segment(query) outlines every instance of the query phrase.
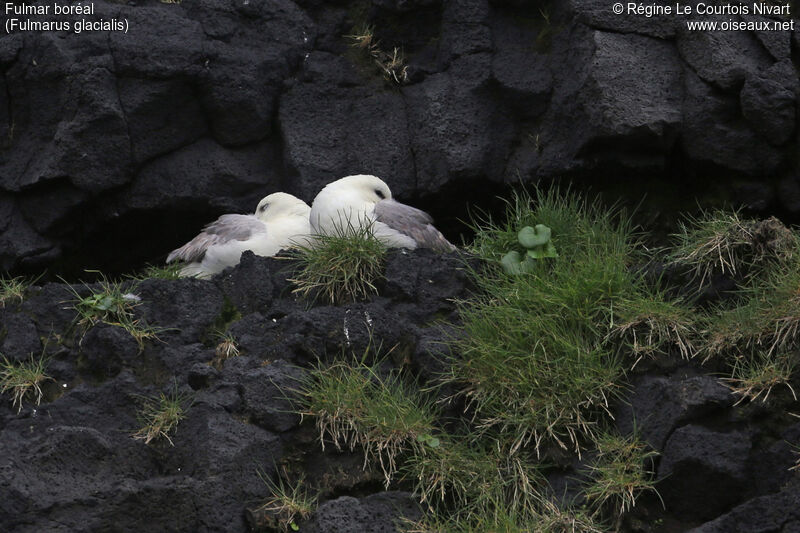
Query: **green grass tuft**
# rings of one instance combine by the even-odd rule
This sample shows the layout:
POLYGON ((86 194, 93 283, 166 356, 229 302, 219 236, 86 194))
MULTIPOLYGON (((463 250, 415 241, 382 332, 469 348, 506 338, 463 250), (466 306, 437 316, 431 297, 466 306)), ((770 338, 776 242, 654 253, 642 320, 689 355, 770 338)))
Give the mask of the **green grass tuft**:
POLYGON ((315 243, 308 245, 299 245, 290 254, 299 261, 299 269, 291 280, 296 286, 293 292, 305 297, 320 297, 327 303, 337 304, 364 299, 378 292, 375 283, 383 274, 386 247, 374 235, 372 225, 366 224, 361 227, 356 228, 351 225, 343 228, 336 228, 331 235, 314 235, 315 243))
POLYGON ((642 290, 635 290, 621 299, 615 309, 614 325, 611 329, 610 336, 622 340, 635 359, 632 368, 644 357, 670 353, 668 349, 673 348, 685 359, 693 357, 697 351, 697 313, 686 300, 668 298, 664 292, 656 288, 643 287, 642 290))
POLYGON ((273 518, 272 522, 282 531, 298 531, 299 527, 296 523, 298 519, 305 520, 315 511, 317 504, 317 497, 309 495, 302 478, 291 484, 280 476, 276 483, 262 471, 258 471, 259 476, 269 489, 270 495, 265 502, 255 511, 265 513, 273 518))
POLYGON ((415 485, 415 492, 431 512, 442 511, 469 522, 500 505, 511 513, 530 513, 535 511, 541 499, 538 489, 544 485, 544 478, 538 466, 520 454, 509 455, 506 451, 490 444, 488 439, 476 440, 470 435, 450 435, 440 434, 438 446, 419 449, 407 460, 402 470, 404 479, 412 480, 415 485))
POLYGON ((143 402, 142 407, 137 414, 137 418, 141 426, 133 435, 134 438, 144 440, 147 445, 152 441, 162 438, 166 439, 170 445, 175 446, 170 435, 175 431, 179 422, 184 418, 192 402, 190 395, 178 393, 177 384, 176 383, 168 394, 161 393, 157 396, 142 398, 143 402))
POLYGON ((0 393, 12 392, 12 405, 17 406, 19 414, 22 408, 22 400, 29 395, 35 396, 35 405, 39 405, 43 396, 41 385, 52 378, 46 374, 47 359, 43 356, 36 360, 31 354, 29 362, 11 362, 5 356, 0 364, 0 393))
POLYGON ((23 277, 12 277, 0 276, 0 309, 14 302, 21 303, 24 299, 25 293, 36 280, 29 280, 23 277))
POLYGON ((773 388, 779 385, 787 387, 796 402, 797 396, 789 381, 798 366, 796 355, 787 353, 769 354, 762 351, 750 356, 742 356, 735 361, 730 378, 723 379, 733 393, 740 397, 737 404, 745 400, 754 401, 760 399, 762 403, 767 401, 773 388))
POLYGON ((673 235, 674 243, 668 259, 674 264, 686 268, 702 287, 716 274, 736 275, 746 273, 754 267, 756 272, 760 270, 759 266, 767 264, 772 260, 782 261, 796 255, 798 250, 798 237, 775 218, 759 221, 740 218, 739 213, 717 210, 703 213, 697 217, 687 217, 685 222, 680 223, 680 231, 673 235))
POLYGON ((161 265, 148 265, 141 271, 130 277, 136 280, 157 279, 176 280, 181 278, 180 272, 183 267, 180 263, 171 263, 173 264, 161 265))
POLYGON ((584 494, 597 513, 609 512, 613 516, 619 517, 633 508, 639 495, 646 491, 654 491, 654 472, 647 470, 653 459, 659 454, 635 436, 628 437, 604 432, 596 441, 597 455, 589 465, 590 483, 584 487, 584 494))
POLYGON ((794 255, 791 259, 775 264, 761 275, 750 279, 748 284, 740 288, 737 293, 734 306, 726 305, 719 305, 711 310, 704 320, 706 358, 721 354, 735 356, 741 351, 764 350, 769 354, 800 348, 800 257, 794 255))
MULTIPOLYGON (((157 339, 158 329, 146 324, 140 319, 135 317, 134 308, 140 304, 141 298, 135 294, 135 284, 127 289, 122 282, 108 280, 102 274, 98 290, 90 290, 90 294, 86 296, 81 296, 78 291, 68 285, 75 298, 71 301, 73 309, 77 312, 76 323, 84 332, 98 323, 104 323, 125 329, 136 341, 139 346, 140 351, 144 349, 144 342, 148 339, 157 339)), ((87 289, 90 287, 84 284, 87 289)))
POLYGON ((478 222, 473 251, 490 262, 490 267, 474 274, 481 294, 458 305, 466 334, 455 341, 450 371, 443 379, 459 388, 472 411, 479 430, 499 433, 499 438, 508 443, 511 454, 532 442, 537 452, 545 441, 580 453, 581 442, 592 438, 597 420, 606 412, 624 374, 621 359, 606 341, 616 304, 638 283, 628 268, 636 258, 636 236, 625 214, 587 201, 572 193, 538 192, 534 198, 521 192, 509 203, 506 223, 478 222), (552 240, 560 256, 547 262, 539 262, 529 274, 506 276, 495 264, 516 241, 520 227, 544 224, 552 229, 552 240))
POLYGON ((364 468, 377 461, 381 468, 387 487, 396 473, 398 457, 404 452, 422 449, 430 444, 429 437, 433 437, 435 413, 430 402, 397 371, 382 373, 379 369, 380 364, 368 365, 361 361, 339 361, 327 366, 319 365, 311 371, 301 386, 302 399, 299 411, 302 417, 314 417, 323 449, 326 442, 332 442, 337 449, 347 448, 353 450, 358 446, 364 451, 364 468))

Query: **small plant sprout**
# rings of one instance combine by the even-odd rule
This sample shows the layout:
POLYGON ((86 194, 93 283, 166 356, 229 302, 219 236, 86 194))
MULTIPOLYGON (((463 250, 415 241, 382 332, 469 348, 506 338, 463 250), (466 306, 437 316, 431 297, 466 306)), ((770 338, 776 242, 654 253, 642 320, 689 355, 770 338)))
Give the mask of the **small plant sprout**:
POLYGON ((4 356, 0 366, 0 393, 11 392, 13 400, 11 404, 18 407, 18 414, 22 408, 22 402, 26 395, 34 395, 36 405, 39 405, 43 396, 42 383, 53 379, 46 374, 47 360, 42 356, 37 360, 31 355, 29 362, 11 362, 4 356))
POLYGON ((71 301, 73 309, 77 311, 76 323, 85 331, 100 322, 123 328, 136 340, 140 350, 144 349, 144 340, 157 338, 157 329, 146 325, 134 316, 134 308, 141 303, 141 298, 130 290, 126 290, 121 282, 113 282, 102 276, 98 290, 90 290, 90 294, 82 297, 78 291, 70 287, 75 299, 71 301))
POLYGON ((589 466, 589 473, 592 480, 584 489, 585 496, 595 509, 595 513, 601 513, 605 508, 618 518, 634 507, 638 496, 645 491, 654 491, 653 473, 645 468, 659 454, 635 436, 626 437, 605 432, 596 439, 597 456, 589 466))
POLYGON ((14 302, 21 303, 24 299, 25 292, 33 282, 27 280, 23 277, 17 277, 9 278, 4 276, 0 276, 0 308, 4 308, 5 306, 14 302))
POLYGON ((137 414, 137 418, 142 427, 133 434, 134 439, 142 439, 147 444, 156 439, 163 438, 167 440, 171 446, 175 446, 169 434, 174 432, 179 422, 184 418, 192 402, 191 397, 185 394, 179 394, 176 382, 168 395, 162 392, 158 396, 144 397, 142 407, 137 414))
POLYGON ((796 402, 797 396, 790 383, 790 379, 797 366, 796 357, 783 353, 771 355, 760 351, 756 356, 748 358, 741 357, 735 361, 732 372, 732 377, 723 379, 732 392, 740 397, 737 404, 745 400, 755 401, 760 399, 762 403, 767 401, 773 388, 779 385, 787 386, 796 402))
POLYGON ((515 275, 532 272, 536 265, 536 260, 559 257, 551 240, 551 229, 543 224, 538 224, 534 227, 526 226, 518 232, 518 243, 522 248, 522 252, 515 250, 510 251, 499 261, 506 273, 515 275))
POLYGON ((337 227, 332 234, 314 235, 315 243, 310 245, 300 245, 291 253, 298 261, 300 267, 291 280, 296 286, 293 292, 305 297, 322 297, 325 302, 334 304, 365 299, 370 295, 377 293, 376 282, 382 275, 386 248, 374 235, 372 224, 365 224, 355 227, 349 221, 345 227, 337 227))
POLYGON ((258 475, 267 486, 271 494, 266 501, 257 511, 264 512, 272 516, 279 529, 284 532, 300 530, 297 520, 305 520, 316 510, 316 497, 309 495, 302 477, 294 483, 290 483, 281 477, 275 482, 267 475, 259 470, 258 475))

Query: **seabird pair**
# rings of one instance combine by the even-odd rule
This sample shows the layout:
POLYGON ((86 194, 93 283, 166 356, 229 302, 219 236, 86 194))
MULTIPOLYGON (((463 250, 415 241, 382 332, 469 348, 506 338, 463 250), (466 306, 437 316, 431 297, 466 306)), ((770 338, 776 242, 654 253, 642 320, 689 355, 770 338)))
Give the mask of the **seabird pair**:
POLYGON ((239 263, 242 251, 251 250, 257 255, 270 256, 294 245, 313 241, 313 235, 334 234, 350 228, 357 229, 370 224, 375 236, 388 247, 414 249, 418 247, 431 248, 440 251, 451 251, 456 248, 432 225, 433 219, 425 212, 394 200, 387 184, 377 177, 369 175, 355 175, 339 179, 325 186, 315 198, 311 207, 301 200, 287 193, 274 193, 261 200, 254 215, 226 214, 207 226, 193 240, 168 254, 167 262, 180 261, 187 263, 180 275, 207 278, 239 263))

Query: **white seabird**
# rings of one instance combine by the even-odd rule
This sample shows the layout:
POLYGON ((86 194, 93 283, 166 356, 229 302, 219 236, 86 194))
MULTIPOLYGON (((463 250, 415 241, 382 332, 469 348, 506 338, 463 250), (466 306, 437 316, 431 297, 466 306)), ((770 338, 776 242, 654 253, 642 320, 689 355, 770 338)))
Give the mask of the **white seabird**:
POLYGON ((259 202, 255 214, 250 215, 232 214, 223 215, 205 227, 202 232, 185 245, 171 252, 167 258, 166 263, 178 260, 187 263, 180 272, 181 276, 189 276, 207 278, 239 263, 241 254, 248 249, 261 256, 273 256, 281 250, 303 241, 310 233, 309 217, 310 207, 303 201, 289 194, 279 192, 268 195, 259 202))
POLYGON ((387 184, 378 177, 370 175, 355 175, 342 178, 325 186, 313 201, 310 217, 312 234, 335 234, 345 228, 361 228, 368 224, 372 225, 374 235, 388 247, 413 249, 423 247, 445 252, 456 249, 432 224, 434 220, 425 212, 394 200, 387 184))

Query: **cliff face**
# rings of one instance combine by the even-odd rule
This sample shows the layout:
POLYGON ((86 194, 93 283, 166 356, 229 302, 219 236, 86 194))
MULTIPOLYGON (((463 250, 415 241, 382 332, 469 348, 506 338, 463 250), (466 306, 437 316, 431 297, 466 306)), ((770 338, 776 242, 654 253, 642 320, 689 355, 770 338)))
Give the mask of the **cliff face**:
MULTIPOLYGON (((372 341, 393 348, 397 363, 411 363, 420 376, 432 377, 431 346, 444 338, 437 321, 454 318, 454 305, 448 298, 467 295, 459 258, 423 253, 391 255, 380 296, 360 305, 309 307, 309 303, 295 300, 285 279, 287 262, 246 254, 238 267, 210 281, 188 280, 149 280, 129 289, 142 300, 135 312, 139 320, 163 329, 140 350, 135 339, 121 327, 100 323, 85 331, 76 325, 75 294, 67 285, 49 284, 31 289, 25 302, 0 309, 0 352, 12 360, 27 360, 30 354, 49 353, 44 401, 37 408, 28 397, 20 414, 4 394, 0 407, 0 479, 0 530, 17 532, 30 531, 248 531, 247 516, 252 524, 260 524, 258 516, 248 512, 261 506, 270 492, 258 473, 270 478, 279 466, 301 465, 308 478, 326 485, 325 503, 314 519, 318 531, 328 531, 337 523, 348 532, 391 527, 397 504, 413 517, 420 512, 408 493, 382 493, 355 503, 335 498, 340 495, 367 495, 381 490, 381 474, 363 470, 361 452, 321 452, 312 423, 301 426, 294 395, 307 368, 318 360, 330 361, 346 352, 362 353, 372 341), (147 396, 170 390, 174 385, 179 395, 191 395, 192 403, 172 438, 172 447, 164 439, 148 444, 131 436, 142 426, 136 415, 147 396), (227 327, 242 354, 222 362, 215 358, 216 328, 227 327)), ((82 298, 99 286, 73 286, 82 298)))
MULTIPOLYGON (((798 81, 793 54, 799 35, 790 31, 689 32, 686 17, 617 15, 602 1, 536 2, 473 0, 397 0, 323 1, 248 0, 225 2, 95 2, 92 16, 17 16, 35 21, 125 21, 127 31, 13 31, 0 38, 0 267, 35 271, 56 261, 78 273, 86 265, 120 271, 127 264, 157 260, 222 212, 249 212, 266 193, 282 189, 310 201, 323 184, 347 174, 369 172, 383 177, 400 199, 416 198, 446 223, 464 215, 466 203, 481 205, 504 183, 574 176, 598 185, 616 179, 641 192, 665 192, 680 201, 697 182, 721 185, 726 194, 759 209, 800 210, 800 184, 797 180, 795 115, 798 81), (376 58, 350 45, 371 26, 376 58), (405 58, 394 66, 397 83, 382 71, 394 56, 394 49, 405 58)), ((781 14, 773 19, 748 15, 747 20, 790 20, 781 14)), ((723 15, 699 20, 729 20, 723 15)))
MULTIPOLYGON (((457 322, 453 299, 467 297, 471 289, 460 258, 421 251, 390 254, 378 295, 364 303, 338 306, 310 305, 293 297, 286 279, 287 261, 244 255, 241 265, 211 280, 148 280, 126 288, 141 299, 134 316, 143 323, 160 329, 157 339, 145 339, 141 352, 134 337, 117 325, 98 324, 85 331, 75 325, 74 301, 99 287, 52 284, 31 288, 25 300, 0 309, 0 352, 15 361, 44 352, 49 356, 44 398, 38 407, 27 397, 19 414, 6 394, 0 403, 0 530, 17 532, 62 531, 244 531, 276 525, 259 509, 271 492, 258 473, 270 478, 278 468, 305 473, 306 482, 320 489, 319 509, 307 520, 297 520, 302 531, 393 531, 397 516, 417 519, 422 510, 408 492, 384 491, 379 468, 363 470, 363 452, 320 448, 314 423, 295 414, 301 381, 316 361, 330 362, 349 353, 363 354, 368 345, 393 348, 384 365, 406 368, 422 385, 436 383, 436 374, 444 369, 441 356, 455 331, 442 328, 442 321, 457 322), (142 426, 137 417, 145 398, 173 389, 193 402, 171 436, 174 446, 161 439, 148 444, 132 436, 142 426), (236 339, 240 354, 221 361, 214 331, 223 327, 236 339)), ((787 387, 775 387, 769 403, 735 404, 736 399, 709 367, 676 357, 639 365, 628 377, 627 393, 612 409, 618 429, 625 434, 635 427, 642 438, 661 453, 654 468, 663 505, 653 493, 641 498, 622 524, 622 531, 695 531, 712 532, 790 530, 799 523, 797 475, 789 469, 795 462, 800 426, 788 413, 795 404, 787 387)), ((556 494, 572 495, 586 463, 558 454, 548 458, 549 480, 556 494)), ((459 406, 450 405, 452 417, 463 414, 459 406)), ((397 490, 410 490, 410 482, 399 482, 397 490)))

